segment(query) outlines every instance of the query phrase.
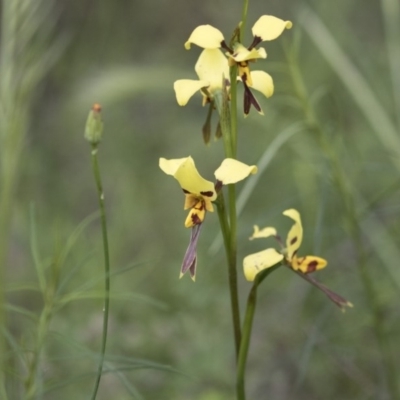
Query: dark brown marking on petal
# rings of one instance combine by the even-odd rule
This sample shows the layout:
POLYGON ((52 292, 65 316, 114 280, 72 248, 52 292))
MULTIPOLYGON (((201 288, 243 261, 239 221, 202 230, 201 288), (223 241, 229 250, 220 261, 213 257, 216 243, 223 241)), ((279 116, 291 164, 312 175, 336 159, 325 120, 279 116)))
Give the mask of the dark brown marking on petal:
POLYGON ((214 193, 213 191, 204 191, 203 193, 203 191, 199 193, 202 195, 207 197, 211 197, 215 194, 214 193))
POLYGON ((233 53, 233 50, 228 46, 224 40, 222 41, 221 41, 220 45, 222 46, 220 47, 226 50, 231 54, 233 53))
POLYGON ((262 42, 262 38, 258 36, 254 36, 253 42, 251 44, 248 48, 249 52, 250 51, 260 43, 262 42))
POLYGON ((194 207, 193 207, 194 209, 202 211, 205 207, 205 203, 202 201, 198 201, 194 207))
MULTIPOLYGON (((292 257, 296 256, 298 251, 299 250, 295 250, 292 255, 292 257)), ((303 259, 304 259, 304 258, 303 257, 303 259)))
POLYGON ((293 238, 292 238, 290 242, 291 246, 292 245, 296 243, 298 239, 297 236, 293 238))
POLYGON ((192 194, 190 192, 185 189, 182 188, 182 191, 186 194, 192 194))
POLYGON ((318 265, 318 262, 315 260, 312 261, 307 264, 307 272, 305 273, 310 273, 315 271, 318 265))
POLYGON ((191 216, 192 222, 194 225, 198 225, 202 223, 202 221, 201 220, 197 214, 192 214, 191 216))

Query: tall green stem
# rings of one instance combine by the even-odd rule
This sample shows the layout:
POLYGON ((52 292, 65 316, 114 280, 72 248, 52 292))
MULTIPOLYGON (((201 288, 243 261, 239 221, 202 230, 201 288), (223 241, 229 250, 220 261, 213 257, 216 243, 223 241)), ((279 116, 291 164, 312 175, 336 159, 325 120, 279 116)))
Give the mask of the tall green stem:
POLYGON ((104 299, 102 340, 100 358, 95 384, 91 399, 95 400, 102 375, 106 347, 108 327, 109 306, 110 292, 110 272, 109 251, 107 230, 106 215, 104 201, 104 197, 99 166, 97 154, 98 150, 97 144, 92 144, 92 166, 98 194, 99 205, 101 217, 102 232, 103 242, 105 270, 104 272, 105 282, 105 294, 104 299))
POLYGON ((245 370, 250 342, 252 328, 257 299, 257 292, 258 284, 257 280, 255 280, 249 294, 247 304, 243 328, 243 333, 238 360, 236 389, 237 391, 237 400, 246 400, 245 391, 245 370))
POLYGON ((231 84, 230 97, 231 104, 230 111, 230 127, 231 147, 231 153, 230 157, 235 158, 236 160, 237 154, 237 66, 235 65, 230 68, 230 80, 231 84))
POLYGON ((253 324, 253 323, 257 300, 257 291, 258 287, 267 276, 278 268, 281 264, 278 264, 258 274, 254 281, 248 297, 246 311, 243 325, 242 338, 239 355, 237 369, 237 379, 236 384, 237 396, 237 400, 245 400, 245 371, 253 324))
POLYGON ((242 41, 243 39, 243 35, 245 28, 247 18, 247 14, 248 10, 249 0, 244 0, 243 2, 242 17, 240 29, 240 34, 242 41))
MULTIPOLYGON (((238 294, 237 271, 237 260, 236 251, 237 247, 236 228, 237 223, 236 206, 236 194, 234 185, 228 185, 229 222, 228 224, 227 215, 225 204, 221 192, 219 196, 221 199, 218 209, 220 217, 221 230, 223 231, 224 241, 227 257, 228 267, 229 283, 231 302, 233 323, 235 338, 236 357, 238 357, 241 338, 241 331, 240 312, 238 294), (229 231, 224 233, 224 229, 229 231)), ((232 111, 229 105, 226 89, 218 96, 216 96, 215 101, 220 116, 221 128, 224 142, 225 156, 231 158, 235 158, 234 145, 234 139, 232 136, 232 111)), ((236 122, 233 124, 236 126, 236 122)))
POLYGON ((239 309, 238 294, 237 282, 236 263, 235 264, 236 254, 231 251, 230 233, 230 229, 228 221, 223 193, 221 192, 216 203, 219 220, 223 237, 226 256, 228 264, 228 270, 230 293, 232 316, 234 333, 236 357, 238 359, 241 340, 241 325, 239 309))

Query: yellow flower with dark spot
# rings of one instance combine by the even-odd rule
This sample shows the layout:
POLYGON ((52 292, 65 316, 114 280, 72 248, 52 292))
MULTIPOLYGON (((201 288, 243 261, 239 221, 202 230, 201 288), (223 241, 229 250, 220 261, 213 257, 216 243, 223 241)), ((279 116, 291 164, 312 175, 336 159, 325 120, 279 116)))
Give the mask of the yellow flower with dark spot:
MULTIPOLYGON (((253 281, 258 272, 271 267, 284 259, 289 266, 294 270, 307 274, 323 268, 328 264, 325 259, 315 256, 298 257, 297 252, 301 244, 303 237, 303 231, 300 214, 296 209, 290 209, 283 212, 284 215, 294 220, 295 222, 288 234, 286 241, 286 246, 281 253, 272 248, 265 251, 249 255, 244 260, 244 272, 247 280, 253 281)), ((269 227, 260 230, 258 226, 254 226, 254 232, 250 239, 261 238, 272 236, 278 237, 275 228, 269 227)))
POLYGON ((216 200, 218 195, 217 190, 221 189, 222 185, 234 184, 257 172, 257 167, 247 165, 239 161, 228 158, 224 160, 214 174, 216 179, 216 184, 203 178, 198 172, 192 157, 168 160, 164 158, 160 158, 159 165, 162 171, 169 175, 173 176, 178 182, 185 195, 184 209, 190 209, 189 213, 185 221, 185 227, 192 228, 191 239, 182 264, 181 271, 181 277, 188 269, 193 280, 195 280, 197 257, 196 249, 200 231, 203 222, 207 211, 212 212, 213 208, 212 202, 216 200))
POLYGON ((354 307, 351 303, 316 280, 309 274, 317 270, 324 269, 327 265, 326 259, 311 255, 300 257, 297 254, 303 239, 303 231, 300 214, 296 209, 288 209, 282 213, 295 221, 288 234, 286 240, 286 247, 284 247, 280 239, 277 235, 276 229, 272 227, 267 227, 260 230, 258 226, 254 226, 254 232, 250 239, 265 238, 272 236, 276 238, 284 248, 279 252, 273 248, 269 248, 260 252, 251 254, 244 258, 243 263, 245 277, 249 281, 254 281, 258 273, 274 266, 283 261, 288 266, 304 279, 325 293, 326 296, 344 311, 346 307, 354 307))

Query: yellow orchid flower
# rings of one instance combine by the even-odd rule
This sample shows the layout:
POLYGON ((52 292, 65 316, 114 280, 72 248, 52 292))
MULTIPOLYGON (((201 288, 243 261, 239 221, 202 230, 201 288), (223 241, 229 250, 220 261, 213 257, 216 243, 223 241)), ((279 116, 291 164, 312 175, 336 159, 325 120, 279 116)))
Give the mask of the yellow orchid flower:
POLYGON ((182 189, 185 195, 184 209, 190 209, 189 213, 185 221, 185 227, 192 228, 190 243, 186 252, 181 269, 181 277, 189 270, 192 279, 195 280, 197 257, 196 249, 202 223, 205 219, 206 211, 213 212, 213 207, 212 203, 217 197, 217 191, 221 189, 222 185, 232 184, 236 183, 257 172, 257 167, 247 165, 239 161, 228 158, 224 160, 214 174, 216 179, 216 183, 204 179, 198 172, 193 159, 189 156, 181 159, 170 159, 160 158, 159 165, 163 172, 174 177, 178 182, 182 189))
MULTIPOLYGON (((204 49, 195 65, 195 70, 199 80, 185 79, 181 79, 174 82, 174 89, 177 101, 180 106, 185 106, 193 95, 199 90, 202 95, 202 102, 203 106, 209 103, 209 110, 206 121, 203 127, 203 137, 205 144, 209 144, 211 133, 211 118, 214 108, 214 98, 217 93, 225 89, 229 91, 230 82, 229 79, 229 68, 226 56, 218 49, 204 49)), ((219 131, 217 127, 216 137, 219 138, 219 131)))
MULTIPOLYGON (((247 256, 244 260, 244 272, 247 280, 253 281, 257 273, 264 269, 269 268, 285 258, 286 263, 294 270, 307 274, 326 267, 327 261, 319 257, 311 256, 298 257, 297 252, 301 244, 303 236, 303 231, 300 214, 296 209, 290 209, 283 212, 283 215, 287 216, 295 221, 287 236, 286 243, 286 248, 280 253, 273 249, 247 256)), ((254 226, 254 232, 250 239, 263 238, 271 236, 278 237, 275 228, 269 227, 260 230, 258 226, 254 226)))
POLYGON ((204 49, 200 55, 195 67, 196 74, 197 74, 200 80, 183 79, 175 81, 174 86, 177 101, 180 106, 185 106, 190 99, 197 91, 201 92, 203 99, 203 105, 212 101, 215 93, 222 90, 223 86, 223 79, 229 79, 229 69, 226 56, 218 49, 204 49))
POLYGON ((242 43, 238 42, 234 44, 232 49, 228 46, 221 31, 209 25, 201 25, 194 30, 185 44, 185 49, 190 49, 192 43, 205 49, 217 49, 222 48, 226 50, 230 66, 237 64, 238 68, 238 80, 242 81, 245 89, 244 96, 244 115, 248 115, 252 104, 260 114, 263 114, 261 107, 249 88, 252 87, 262 93, 267 97, 272 96, 274 89, 272 77, 264 71, 250 71, 249 62, 253 62, 260 58, 265 59, 267 54, 264 48, 255 48, 260 42, 273 40, 280 36, 285 29, 289 29, 293 26, 291 21, 285 21, 273 16, 267 15, 263 15, 257 20, 252 29, 253 37, 253 41, 250 46, 246 48, 242 43))
MULTIPOLYGON (((324 268, 328 265, 326 259, 311 255, 300 257, 297 254, 303 239, 303 231, 300 214, 296 209, 288 209, 282 213, 296 222, 289 231, 286 240, 286 246, 281 253, 273 248, 269 248, 263 251, 252 254, 244 258, 243 263, 245 277, 249 281, 254 281, 258 273, 275 265, 284 260, 286 264, 304 279, 315 286, 322 291, 337 305, 343 310, 347 307, 352 307, 353 305, 341 296, 331 290, 308 275, 313 272, 324 268)), ((260 230, 258 226, 254 226, 254 231, 250 239, 265 238, 273 236, 282 244, 275 228, 271 227, 267 227, 260 230)))

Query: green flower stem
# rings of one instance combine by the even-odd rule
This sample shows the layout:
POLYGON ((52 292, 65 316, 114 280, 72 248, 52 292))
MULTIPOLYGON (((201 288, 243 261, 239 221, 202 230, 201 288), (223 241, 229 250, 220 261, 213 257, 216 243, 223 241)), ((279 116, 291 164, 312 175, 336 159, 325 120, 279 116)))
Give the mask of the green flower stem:
POLYGON ((237 155, 237 66, 235 65, 230 68, 230 80, 231 84, 230 97, 231 104, 230 115, 230 126, 231 148, 231 157, 236 159, 237 155))
POLYGON ((345 207, 345 211, 349 222, 350 233, 353 239, 355 248, 358 258, 357 264, 359 273, 364 289, 367 303, 374 321, 373 327, 381 354, 384 373, 388 380, 389 387, 393 399, 400 398, 398 383, 398 375, 396 366, 393 359, 390 343, 385 334, 384 321, 381 308, 379 305, 377 295, 372 278, 365 267, 366 257, 364 246, 355 203, 348 184, 345 173, 334 149, 329 142, 310 102, 308 93, 296 60, 293 50, 286 49, 287 56, 289 60, 289 68, 296 94, 302 106, 306 121, 309 128, 330 164, 334 181, 337 186, 345 207))
POLYGON ((230 229, 227 216, 224 197, 221 191, 216 202, 218 215, 221 228, 228 265, 228 269, 230 293, 232 316, 233 323, 235 344, 236 357, 238 359, 241 340, 241 330, 240 311, 238 297, 237 277, 236 266, 236 250, 233 254, 231 250, 230 229))
POLYGON ((245 39, 243 37, 246 23, 248 10, 249 0, 244 0, 243 2, 242 17, 240 29, 240 34, 241 40, 245 39))
POLYGON ((243 334, 239 354, 237 370, 237 380, 236 384, 237 396, 237 400, 246 400, 245 391, 245 370, 252 329, 254 316, 257 300, 257 293, 258 283, 257 278, 253 284, 248 297, 246 311, 244 321, 243 330, 243 334))
POLYGON ((224 144, 224 148, 225 156, 231 158, 235 158, 233 150, 233 145, 231 133, 231 114, 229 106, 228 97, 225 87, 224 87, 222 92, 216 93, 214 100, 220 117, 220 122, 223 140, 224 144))
POLYGON ((281 264, 275 266, 258 274, 255 279, 248 297, 246 310, 243 327, 243 333, 238 360, 236 388, 237 390, 237 400, 245 400, 245 371, 248 353, 250 342, 253 323, 257 300, 257 291, 258 287, 267 276, 278 268, 281 264))
MULTIPOLYGON (((230 292, 235 339, 236 356, 238 357, 241 338, 241 333, 240 312, 238 296, 237 269, 237 240, 236 233, 237 229, 236 198, 235 185, 228 185, 229 218, 229 222, 221 224, 221 229, 229 228, 229 233, 224 234, 224 243, 227 254, 230 292)), ((234 108, 232 102, 230 107, 227 92, 225 86, 222 92, 214 98, 220 117, 221 128, 224 141, 225 156, 231 158, 236 158, 236 136, 237 124, 236 105, 234 108)), ((231 89, 231 103, 233 98, 236 98, 236 84, 231 89)), ((227 218, 225 206, 218 211, 223 214, 223 218, 227 218)))
POLYGON ((105 287, 103 323, 102 340, 100 357, 96 380, 91 399, 95 400, 100 382, 103 368, 107 338, 110 294, 110 268, 109 253, 107 229, 106 216, 104 201, 104 197, 99 166, 97 154, 98 150, 97 144, 92 144, 92 164, 94 176, 98 193, 102 230, 104 254, 105 270, 105 287))

